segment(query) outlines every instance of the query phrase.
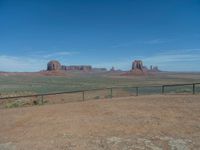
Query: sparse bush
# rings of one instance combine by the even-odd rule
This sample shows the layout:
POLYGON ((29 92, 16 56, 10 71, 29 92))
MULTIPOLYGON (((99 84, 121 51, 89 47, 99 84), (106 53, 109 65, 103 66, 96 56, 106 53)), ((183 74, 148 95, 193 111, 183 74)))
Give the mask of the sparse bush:
POLYGON ((33 103, 34 105, 38 105, 39 104, 38 100, 34 100, 33 103))
POLYGON ((24 106, 25 104, 23 101, 18 100, 11 102, 7 103, 5 107, 8 108, 14 108, 24 106))
POLYGON ((39 100, 41 99, 36 99, 32 100, 27 98, 28 99, 24 98, 20 98, 22 99, 16 99, 12 101, 6 103, 5 106, 7 108, 14 108, 26 106, 39 105, 40 105, 43 103, 39 100))

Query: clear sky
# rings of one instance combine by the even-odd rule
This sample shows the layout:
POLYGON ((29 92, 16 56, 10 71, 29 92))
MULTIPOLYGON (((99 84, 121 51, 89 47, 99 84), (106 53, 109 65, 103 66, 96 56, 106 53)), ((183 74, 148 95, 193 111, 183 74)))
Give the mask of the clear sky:
POLYGON ((66 65, 89 64, 95 67, 105 67, 110 68, 113 66, 118 69, 129 70, 134 59, 143 59, 145 66, 156 65, 162 70, 183 71, 200 71, 200 0, 0 0, 0 71, 36 71, 45 69, 48 60, 55 59, 66 65))

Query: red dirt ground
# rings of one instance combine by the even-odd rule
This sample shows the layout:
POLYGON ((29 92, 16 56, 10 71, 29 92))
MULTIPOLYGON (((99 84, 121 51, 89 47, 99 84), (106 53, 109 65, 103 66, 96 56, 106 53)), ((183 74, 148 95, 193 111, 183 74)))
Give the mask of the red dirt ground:
POLYGON ((142 96, 136 97, 96 100, 81 102, 60 104, 56 104, 40 106, 9 109, 0 109, 0 121, 1 125, 0 132, 0 149, 3 150, 72 150, 129 150, 169 150, 196 150, 200 149, 200 95, 192 96, 187 95, 171 96, 142 96))

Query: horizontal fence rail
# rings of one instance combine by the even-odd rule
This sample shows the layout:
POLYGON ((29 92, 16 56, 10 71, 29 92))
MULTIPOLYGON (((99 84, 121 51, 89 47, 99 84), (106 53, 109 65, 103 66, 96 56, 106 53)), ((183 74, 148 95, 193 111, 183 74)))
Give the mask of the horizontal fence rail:
POLYGON ((103 98, 108 98, 119 97, 130 96, 149 95, 153 93, 154 94, 173 94, 182 93, 193 94, 200 93, 200 83, 187 83, 185 84, 170 84, 166 85, 138 86, 129 86, 123 87, 123 86, 104 88, 92 89, 82 90, 72 91, 58 92, 50 93, 36 94, 19 96, 1 97, 0 96, 1 103, 3 99, 4 100, 26 98, 40 97, 41 103, 44 104, 44 97, 60 95, 69 94, 80 94, 80 97, 81 101, 84 101, 88 99, 98 99, 102 98, 103 97, 97 96, 95 97, 89 96, 89 98, 88 97, 89 94, 97 92, 104 93, 104 97, 103 98))
POLYGON ((111 94, 113 89, 124 88, 135 88, 136 90, 136 95, 139 95, 137 94, 140 87, 141 88, 145 88, 149 87, 150 88, 161 87, 162 91, 162 93, 165 93, 164 89, 166 88, 164 87, 169 87, 182 86, 191 85, 193 86, 193 90, 195 90, 195 85, 200 85, 200 83, 188 83, 190 84, 186 83, 188 84, 175 84, 163 85, 143 86, 136 86, 138 87, 134 86, 135 87, 129 86, 124 86, 105 88, 92 89, 84 90, 80 90, 60 92, 45 93, 41 94, 37 94, 27 95, 21 96, 5 97, 0 97, 0 99, 11 99, 20 98, 35 97, 43 96, 52 95, 66 94, 75 93, 81 93, 89 91, 107 90, 111 89, 111 94))

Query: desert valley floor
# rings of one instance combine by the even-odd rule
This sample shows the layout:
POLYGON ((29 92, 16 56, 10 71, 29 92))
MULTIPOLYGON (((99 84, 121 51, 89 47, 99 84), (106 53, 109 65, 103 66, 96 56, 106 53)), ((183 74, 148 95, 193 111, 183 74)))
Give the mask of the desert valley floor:
POLYGON ((200 149, 200 95, 162 95, 153 95, 149 96, 129 97, 124 98, 102 99, 80 102, 39 106, 7 109, 0 109, 0 121, 1 125, 0 132, 0 150, 49 150, 77 150, 81 149, 94 150, 132 150, 189 150, 191 149, 196 150, 200 149))

